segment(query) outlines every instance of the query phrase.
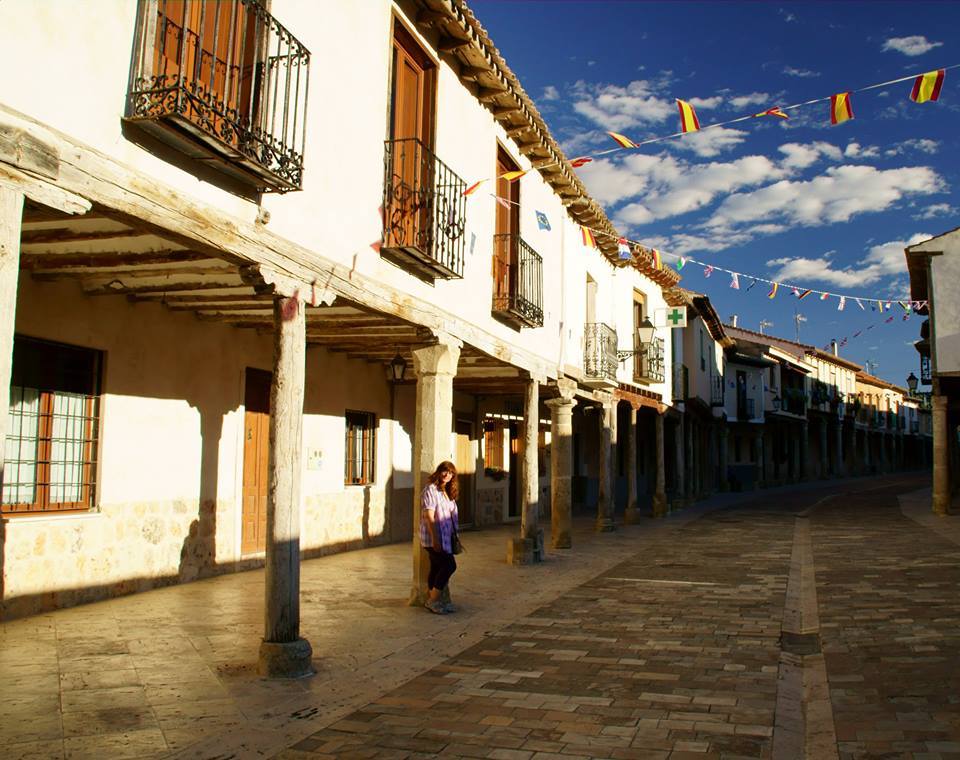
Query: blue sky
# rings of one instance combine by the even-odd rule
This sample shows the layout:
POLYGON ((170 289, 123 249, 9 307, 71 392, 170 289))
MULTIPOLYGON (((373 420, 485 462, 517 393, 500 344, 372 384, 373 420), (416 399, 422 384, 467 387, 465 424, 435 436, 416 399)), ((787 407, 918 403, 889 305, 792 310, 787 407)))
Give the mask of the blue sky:
MULTIPOLYGON (((745 273, 853 296, 903 298, 909 293, 903 246, 960 225, 960 69, 948 71, 938 103, 914 104, 909 100, 910 82, 851 97, 856 119, 831 127, 828 103, 793 111, 789 122, 766 117, 609 156, 579 169, 581 177, 623 234, 652 246, 745 273)), ((635 141, 679 130, 675 97, 693 102, 702 126, 779 105, 787 105, 959 63, 960 3, 884 2, 861 3, 611 2, 472 0, 469 4, 536 104, 570 158, 615 146, 604 130, 623 132, 635 141)), ((768 332, 795 338, 794 309, 805 315, 800 340, 819 346, 848 336, 840 355, 857 362, 877 361, 875 373, 901 385, 909 372, 920 373, 912 342, 918 338, 920 317, 902 321, 899 306, 887 314, 860 310, 850 300, 840 313, 837 299, 797 301, 785 288, 770 302, 766 286, 741 279, 741 291, 731 290, 729 276, 717 271, 705 279, 702 268, 686 265, 683 285, 708 294, 723 319, 738 313, 741 325, 756 330, 761 319, 774 323, 768 332)))

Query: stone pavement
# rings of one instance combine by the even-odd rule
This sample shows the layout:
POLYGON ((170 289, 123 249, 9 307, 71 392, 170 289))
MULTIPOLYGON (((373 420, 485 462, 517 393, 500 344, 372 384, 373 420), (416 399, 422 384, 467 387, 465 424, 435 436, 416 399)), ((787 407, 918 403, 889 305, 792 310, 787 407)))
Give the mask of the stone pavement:
POLYGON ((355 757, 627 758, 784 757, 784 715, 808 727, 813 721, 784 676, 781 636, 793 597, 809 600, 811 585, 820 619, 808 641, 822 649, 830 691, 823 690, 834 757, 960 758, 960 677, 957 670, 960 572, 960 539, 953 516, 930 524, 916 491, 928 481, 916 476, 891 476, 719 497, 671 516, 598 536, 587 519, 577 524, 573 550, 552 553, 544 565, 512 569, 504 564, 507 529, 471 533, 452 589, 462 612, 441 618, 404 606, 409 580, 409 546, 392 546, 312 560, 303 564, 303 630, 314 645, 318 676, 284 684, 258 679, 252 670, 260 628, 262 574, 255 572, 223 577, 0 625, 0 736, 4 757, 350 758, 355 757), (796 596, 797 556, 810 583, 796 596), (799 525, 809 534, 806 555, 795 548, 799 525))

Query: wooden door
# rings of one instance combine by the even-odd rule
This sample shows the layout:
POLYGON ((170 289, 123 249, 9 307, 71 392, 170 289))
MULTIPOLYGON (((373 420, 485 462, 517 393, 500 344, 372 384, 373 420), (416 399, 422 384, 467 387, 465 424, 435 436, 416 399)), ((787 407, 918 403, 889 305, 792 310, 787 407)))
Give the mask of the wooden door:
POLYGON ((473 424, 469 421, 457 420, 455 424, 455 437, 456 441, 455 456, 455 465, 458 471, 459 491, 458 507, 460 523, 465 525, 474 523, 473 499, 476 465, 476 459, 473 441, 473 424))
POLYGON ((270 392, 272 377, 270 372, 248 368, 246 372, 243 471, 242 535, 241 554, 264 552, 267 522, 267 489, 269 454, 270 392))

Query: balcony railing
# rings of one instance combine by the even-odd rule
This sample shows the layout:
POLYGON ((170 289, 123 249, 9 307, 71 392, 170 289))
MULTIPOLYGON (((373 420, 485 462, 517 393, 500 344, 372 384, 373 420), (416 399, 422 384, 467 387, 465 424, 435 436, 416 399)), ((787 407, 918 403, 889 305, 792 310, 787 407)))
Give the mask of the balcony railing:
POLYGON ((919 434, 919 419, 910 419, 910 433, 914 435, 919 434))
POLYGON ((543 325, 543 308, 542 259, 517 233, 494 235, 493 279, 494 283, 492 310, 495 316, 516 326, 539 327, 543 325))
POLYGON ((802 416, 806 413, 806 400, 804 391, 800 388, 784 388, 782 395, 781 408, 784 412, 795 415, 802 416))
POLYGON ((618 363, 617 354, 617 336, 614 329, 604 323, 587 323, 585 327, 585 342, 584 371, 587 378, 601 380, 616 384, 618 363))
POLYGON ((718 373, 711 373, 710 382, 710 401, 712 407, 723 407, 725 404, 725 396, 724 379, 722 375, 718 373))
POLYGON ((205 169, 225 176, 244 187, 259 192, 300 190, 302 183, 310 52, 255 0, 158 0, 140 3, 130 90, 127 97, 126 122, 205 169))
POLYGON ((663 382, 665 377, 664 364, 664 339, 655 337, 649 344, 641 344, 635 335, 634 354, 634 380, 649 383, 658 383, 663 382))
POLYGON ((745 421, 755 419, 755 399, 751 398, 741 398, 738 399, 737 408, 737 416, 738 420, 745 421))
POLYGON ((921 355, 920 360, 920 382, 925 385, 932 385, 932 363, 930 354, 925 355, 921 355))
POLYGON ((675 363, 672 369, 672 400, 676 402, 685 401, 688 396, 689 389, 688 385, 689 381, 689 372, 687 367, 683 364, 675 363))
POLYGON ((381 254, 390 261, 426 280, 462 278, 464 269, 466 199, 463 194, 467 184, 416 138, 386 141, 383 213, 384 224, 381 254))

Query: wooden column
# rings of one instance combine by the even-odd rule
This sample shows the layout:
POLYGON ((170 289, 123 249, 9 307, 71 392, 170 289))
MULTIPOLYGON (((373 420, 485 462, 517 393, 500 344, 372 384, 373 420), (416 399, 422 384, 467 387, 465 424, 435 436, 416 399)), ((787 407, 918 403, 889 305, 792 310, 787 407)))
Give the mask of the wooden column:
POLYGON ((613 487, 615 480, 615 476, 613 464, 613 448, 616 438, 616 402, 611 395, 602 400, 599 417, 600 431, 600 444, 598 452, 599 466, 599 480, 598 507, 596 529, 601 532, 613 531, 615 527, 613 519, 614 509, 614 498, 613 487))
POLYGON ((577 402, 572 398, 577 385, 561 381, 557 384, 562 396, 545 402, 551 411, 551 544, 554 549, 570 548, 572 544, 572 411, 577 402))
POLYGON ((805 420, 800 424, 799 469, 799 474, 800 480, 804 481, 809 480, 810 476, 809 432, 809 423, 805 420))
POLYGON ((681 412, 677 419, 677 428, 675 438, 675 449, 676 465, 675 470, 676 488, 675 499, 677 507, 683 506, 687 491, 686 469, 685 446, 685 414, 681 412))
POLYGON ((666 515, 667 511, 665 468, 665 457, 664 412, 658 412, 655 418, 655 451, 656 459, 655 488, 652 503, 653 517, 662 517, 666 515))
POLYGON ((637 429, 638 407, 631 404, 628 427, 624 434, 625 442, 625 458, 627 471, 628 489, 625 513, 625 523, 630 524, 638 522, 639 518, 638 504, 637 441, 637 429))
POLYGON ((845 475, 844 452, 843 420, 840 419, 835 422, 835 440, 834 463, 834 477, 842 477, 845 475))
POLYGON ((411 593, 409 602, 412 606, 422 604, 426 598, 429 565, 426 553, 421 546, 419 532, 421 490, 440 462, 453 460, 453 379, 456 374, 462 342, 445 334, 434 344, 414 349, 412 353, 415 373, 417 378, 413 463, 414 469, 412 559, 413 568, 411 593))
POLYGON ((950 461, 948 418, 948 400, 946 396, 938 394, 932 396, 933 448, 933 476, 932 505, 934 513, 943 516, 950 514, 950 475, 949 471, 950 461))
POLYGON ((829 477, 829 454, 827 432, 827 419, 821 416, 818 422, 819 426, 819 433, 821 468, 820 476, 823 480, 829 477))
POLYGON ((0 185, 0 482, 3 474, 3 452, 5 446, 12 366, 13 342, 18 286, 19 260, 23 198, 22 194, 0 185))
POLYGON ((719 462, 719 491, 724 492, 729 491, 728 464, 729 430, 725 421, 719 421, 719 436, 718 458, 719 462))
POLYGON ((266 677, 293 678, 312 673, 311 659, 312 650, 308 641, 300 636, 300 551, 299 534, 302 430, 305 378, 305 307, 295 296, 289 299, 277 298, 274 302, 274 362, 271 392, 270 438, 265 577, 265 631, 259 654, 259 673, 266 677))
POLYGON ((543 532, 539 525, 539 481, 538 458, 539 408, 539 382, 533 378, 525 382, 524 395, 524 418, 522 428, 522 437, 520 470, 521 484, 520 492, 521 504, 521 516, 520 537, 508 540, 508 561, 512 564, 527 564, 543 561, 543 532))

